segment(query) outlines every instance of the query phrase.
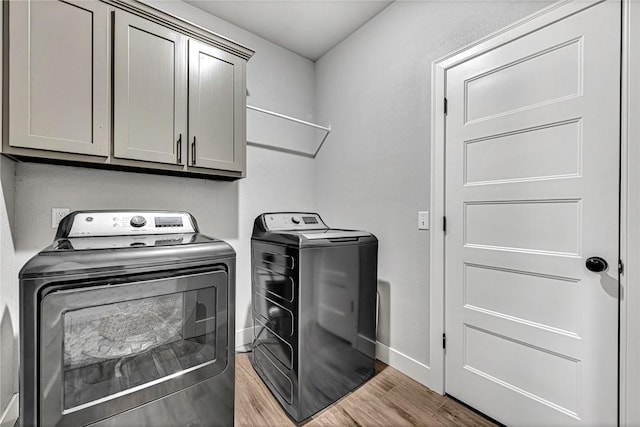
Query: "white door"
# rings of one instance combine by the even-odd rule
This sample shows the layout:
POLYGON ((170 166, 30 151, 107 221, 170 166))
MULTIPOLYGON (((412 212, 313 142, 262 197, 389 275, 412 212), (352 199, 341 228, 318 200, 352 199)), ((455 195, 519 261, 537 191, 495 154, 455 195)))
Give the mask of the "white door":
POLYGON ((446 337, 446 392, 507 425, 616 425, 618 366, 619 105, 621 8, 618 1, 604 1, 531 32, 467 60, 446 71, 448 111, 446 118, 446 337), (607 271, 591 272, 584 266, 588 257, 601 257, 609 263, 607 271))

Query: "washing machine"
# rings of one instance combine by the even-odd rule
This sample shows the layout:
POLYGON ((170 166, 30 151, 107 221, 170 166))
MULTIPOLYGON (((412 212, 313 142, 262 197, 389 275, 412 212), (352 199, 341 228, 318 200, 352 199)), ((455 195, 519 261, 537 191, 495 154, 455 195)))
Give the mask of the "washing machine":
POLYGON ((70 214, 61 221, 54 242, 32 258, 20 271, 20 421, 23 426, 234 426, 234 345, 235 252, 226 242, 199 233, 195 218, 185 212, 136 211, 83 211, 70 214))
POLYGON ((329 228, 317 213, 280 212, 262 214, 255 219, 252 238, 252 311, 254 338, 250 357, 253 367, 288 415, 297 422, 303 421, 328 406, 371 378, 375 373, 377 254, 377 238, 370 232, 329 228))

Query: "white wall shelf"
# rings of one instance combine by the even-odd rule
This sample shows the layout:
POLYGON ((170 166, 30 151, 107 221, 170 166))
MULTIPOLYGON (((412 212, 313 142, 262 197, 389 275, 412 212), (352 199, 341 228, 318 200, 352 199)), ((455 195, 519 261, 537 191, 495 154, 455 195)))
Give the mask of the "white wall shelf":
POLYGON ((293 117, 269 110, 250 105, 247 105, 247 109, 253 110, 262 113, 274 116, 280 118, 298 123, 303 125, 312 127, 324 131, 325 133, 320 143, 315 151, 310 157, 315 158, 323 145, 328 136, 332 130, 331 125, 325 126, 320 125, 293 117))

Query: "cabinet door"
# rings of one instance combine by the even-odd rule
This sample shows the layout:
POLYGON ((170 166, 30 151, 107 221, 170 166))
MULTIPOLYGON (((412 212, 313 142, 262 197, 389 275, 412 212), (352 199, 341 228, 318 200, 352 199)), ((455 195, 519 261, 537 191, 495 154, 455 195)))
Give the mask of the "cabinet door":
POLYGON ((189 120, 190 166, 242 172, 245 164, 246 124, 245 61, 221 50, 190 39, 189 44, 189 120))
POLYGON ((175 164, 182 164, 181 142, 186 136, 186 40, 184 36, 167 28, 122 11, 117 10, 115 14, 114 57, 114 156, 120 158, 175 164))
POLYGON ((109 145, 109 57, 109 7, 97 1, 56 1, 13 1, 9 3, 9 68, 10 74, 9 97, 9 146, 94 155, 107 156, 109 145))

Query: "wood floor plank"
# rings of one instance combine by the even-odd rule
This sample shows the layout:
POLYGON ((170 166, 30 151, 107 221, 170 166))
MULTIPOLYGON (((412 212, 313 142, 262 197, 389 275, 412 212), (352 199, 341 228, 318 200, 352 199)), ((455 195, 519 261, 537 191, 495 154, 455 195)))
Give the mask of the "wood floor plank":
POLYGON ((343 426, 347 427, 356 426, 360 426, 363 424, 357 422, 350 414, 341 408, 337 407, 322 413, 320 417, 313 419, 304 426, 307 427, 320 427, 343 426))
MULTIPOLYGON (((338 402, 336 409, 341 410, 360 425, 365 426, 410 426, 415 425, 416 420, 412 420, 405 412, 398 408, 388 405, 381 404, 380 400, 361 387, 360 389, 338 402)), ((335 408, 331 408, 328 412, 330 412, 335 408)))
POLYGON ((492 421, 473 411, 452 399, 449 398, 434 414, 434 418, 443 425, 448 426, 473 426, 490 427, 497 426, 492 421))
MULTIPOLYGON (((391 367, 377 360, 376 367, 376 376, 328 408, 315 415, 303 425, 307 427, 329 427, 370 426, 393 427, 416 426, 434 427, 449 426, 495 426, 494 423, 449 397, 439 395, 391 367)), ((285 413, 253 369, 247 354, 237 354, 236 359, 236 402, 235 427, 288 427, 296 425, 285 413)))
POLYGON ((405 378, 396 378, 396 385, 380 399, 386 404, 397 406, 413 416, 419 419, 428 417, 441 407, 448 399, 438 394, 396 371, 405 378))

